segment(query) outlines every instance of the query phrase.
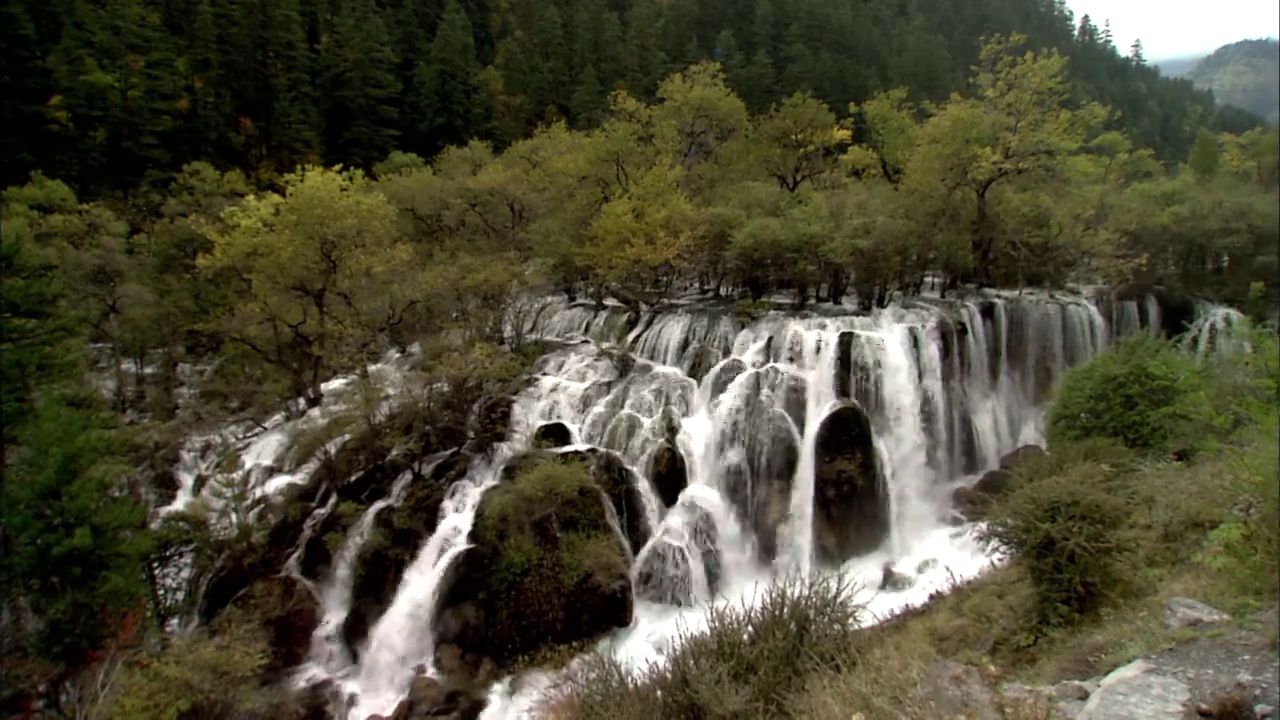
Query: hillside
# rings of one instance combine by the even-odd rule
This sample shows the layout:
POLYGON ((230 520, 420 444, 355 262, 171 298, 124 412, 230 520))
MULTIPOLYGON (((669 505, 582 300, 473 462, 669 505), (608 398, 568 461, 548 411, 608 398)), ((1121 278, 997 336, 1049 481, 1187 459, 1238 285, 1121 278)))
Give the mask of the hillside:
POLYGON ((755 113, 797 92, 811 93, 839 114, 881 91, 907 86, 915 100, 941 100, 964 88, 984 36, 1019 32, 1039 48, 1053 47, 1072 59, 1071 74, 1087 95, 1117 110, 1117 126, 1164 161, 1184 161, 1194 140, 1196 117, 1213 103, 1208 94, 1125 58, 1086 16, 1077 23, 1063 5, 1035 0, 898 3, 890 0, 755 0, 742 6, 722 0, 557 0, 553 2, 469 0, 355 0, 302 3, 297 0, 136 0, 72 4, 15 0, 0 11, 0 86, 7 101, 0 113, 0 125, 12 129, 0 143, 0 186, 23 182, 32 169, 63 179, 88 196, 129 194, 141 182, 162 186, 187 162, 204 161, 269 181, 303 161, 370 168, 396 149, 431 158, 445 147, 475 138, 503 147, 556 119, 582 129, 597 124, 614 89, 651 102, 662 78, 703 59, 722 63, 731 87, 755 113))
POLYGON ((1201 61, 1184 75, 1199 88, 1211 90, 1219 104, 1229 104, 1254 113, 1272 123, 1280 122, 1280 42, 1274 39, 1244 40, 1223 46, 1201 61))
POLYGON ((1157 66, 1163 76, 1170 78, 1179 78, 1183 77, 1192 70, 1209 55, 1203 53, 1193 55, 1169 58, 1155 61, 1153 64, 1157 66))

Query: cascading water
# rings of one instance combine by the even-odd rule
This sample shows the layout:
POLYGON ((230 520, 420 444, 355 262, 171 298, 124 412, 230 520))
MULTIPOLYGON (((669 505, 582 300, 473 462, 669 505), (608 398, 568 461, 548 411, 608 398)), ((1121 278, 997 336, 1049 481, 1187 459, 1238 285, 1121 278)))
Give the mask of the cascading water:
MULTIPOLYGON (((352 604, 352 566, 379 512, 400 502, 413 475, 402 477, 352 526, 318 593, 323 617, 300 683, 329 679, 354 699, 345 715, 354 720, 392 711, 417 669, 433 664, 432 620, 450 564, 464 552, 475 512, 507 460, 528 449, 539 426, 563 422, 573 447, 594 446, 616 453, 636 474, 650 538, 634 555, 631 577, 636 598, 634 624, 609 639, 610 650, 638 667, 669 652, 681 627, 697 630, 710 603, 750 601, 757 588, 782 573, 810 573, 816 565, 832 566, 875 589, 883 561, 921 570, 910 589, 864 597, 872 616, 884 617, 984 568, 990 562, 966 525, 955 527, 948 500, 952 489, 997 464, 1003 454, 1040 438, 1042 410, 1063 370, 1090 358, 1119 336, 1162 331, 1158 302, 989 293, 964 302, 925 299, 867 314, 828 305, 799 316, 775 312, 747 322, 724 308, 689 306, 641 314, 616 305, 599 308, 550 300, 523 332, 561 344, 537 363, 534 382, 515 398, 507 439, 472 460, 464 478, 449 487, 432 534, 400 578, 398 589, 353 661, 338 636, 352 604), (871 459, 865 508, 852 507, 832 486, 847 438, 866 438, 871 459), (682 480, 674 492, 661 475, 674 461, 682 480), (865 417, 866 434, 853 421, 865 417)), ((231 479, 217 465, 219 443, 231 444, 258 494, 310 480, 314 458, 281 472, 296 434, 344 411, 349 377, 326 384, 326 402, 294 421, 278 417, 253 437, 241 438, 232 430, 189 441, 177 472, 181 488, 170 509, 183 507, 206 488, 231 479)), ((1215 345, 1239 314, 1205 306, 1188 338, 1200 349, 1215 345)), ((486 717, 517 716, 535 693, 531 684, 516 697, 496 691, 486 717)), ((387 389, 387 406, 395 400, 400 361, 390 358, 368 369, 387 389)), ((289 562, 294 574, 307 536, 335 504, 331 494, 313 516, 289 562)))
MULTIPOLYGON (((821 460, 816 448, 835 410, 851 404, 866 413, 872 431, 878 483, 887 495, 887 535, 867 552, 835 555, 846 571, 875 585, 882 561, 938 560, 911 592, 867 598, 872 610, 882 615, 984 567, 988 560, 965 527, 949 527, 947 497, 956 483, 996 464, 1002 454, 1039 438, 1041 410, 1061 372, 1099 352, 1118 329, 1110 328, 1095 306, 1080 298, 1020 297, 992 294, 967 304, 921 303, 860 315, 825 308, 822 316, 789 317, 777 312, 747 323, 725 311, 690 309, 637 317, 620 307, 565 306, 541 313, 532 334, 568 344, 539 361, 536 382, 516 399, 509 438, 450 490, 435 533, 406 572, 391 606, 373 628, 359 665, 339 674, 357 700, 348 718, 391 712, 413 676, 415 665, 432 666, 433 643, 428 628, 448 565, 463 551, 476 508, 507 459, 528 448, 534 429, 546 423, 564 423, 575 443, 613 450, 636 471, 655 532, 635 558, 636 624, 613 639, 614 649, 635 661, 660 657, 675 638, 677 623, 695 621, 710 600, 740 599, 778 573, 810 573, 823 548, 840 547, 814 512, 821 460), (674 443, 685 463, 686 485, 671 509, 661 506, 650 470, 655 454, 674 443)), ((1123 332, 1137 332, 1143 324, 1133 321, 1123 332)))

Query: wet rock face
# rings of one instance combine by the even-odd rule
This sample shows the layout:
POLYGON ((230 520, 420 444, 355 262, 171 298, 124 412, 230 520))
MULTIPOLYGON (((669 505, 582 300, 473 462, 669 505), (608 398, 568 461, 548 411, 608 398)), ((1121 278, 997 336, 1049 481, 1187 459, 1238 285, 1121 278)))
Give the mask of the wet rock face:
POLYGON ((370 629, 390 604, 398 587, 402 574, 434 530, 438 519, 440 505, 449 486, 463 476, 470 464, 472 456, 459 450, 440 462, 429 475, 418 475, 411 480, 403 499, 397 506, 384 508, 376 517, 370 533, 354 562, 352 581, 352 607, 342 626, 342 639, 353 658, 358 658, 358 652, 370 629))
POLYGON ((641 599, 683 607, 695 604, 695 573, 700 571, 706 584, 704 591, 713 596, 720 590, 721 562, 718 548, 719 534, 712 516, 697 506, 685 505, 673 512, 688 511, 692 516, 683 529, 686 537, 677 535, 674 542, 666 542, 661 538, 651 544, 637 560, 633 576, 636 596, 641 599))
POLYGON ((271 649, 271 657, 263 673, 263 679, 269 683, 283 679, 289 670, 301 664, 309 653, 312 634, 321 621, 321 612, 317 598, 305 584, 293 577, 285 575, 277 575, 257 582, 236 600, 232 605, 245 611, 249 617, 261 624, 267 635, 271 649))
POLYGON ((675 505, 681 493, 687 485, 688 479, 687 467, 683 456, 672 443, 664 441, 655 451, 650 461, 650 466, 647 474, 664 505, 669 508, 675 505))
POLYGON ((816 434, 815 459, 814 530, 816 555, 821 562, 837 563, 874 550, 887 537, 889 529, 888 497, 880 478, 869 420, 856 405, 848 404, 839 408, 823 419, 816 434))
POLYGON ((551 422, 538 427, 532 440, 533 447, 539 449, 552 449, 567 446, 573 443, 572 433, 569 427, 560 422, 551 422))
POLYGON ((472 545, 450 569, 440 609, 433 622, 437 643, 456 645, 466 653, 492 660, 503 668, 557 646, 591 640, 632 622, 633 603, 627 553, 610 520, 613 502, 601 484, 616 481, 615 455, 583 452, 542 457, 540 462, 524 465, 522 471, 486 493, 479 506, 470 538, 472 545))

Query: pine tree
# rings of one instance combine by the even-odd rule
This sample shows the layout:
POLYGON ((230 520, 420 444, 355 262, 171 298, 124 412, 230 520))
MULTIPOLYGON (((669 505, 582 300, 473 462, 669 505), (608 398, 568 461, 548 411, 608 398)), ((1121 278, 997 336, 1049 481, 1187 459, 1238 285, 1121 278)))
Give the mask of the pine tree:
POLYGON ((779 96, 775 72, 772 60, 768 52, 764 50, 758 50, 753 56, 743 75, 742 96, 748 107, 754 113, 759 113, 768 108, 779 96))
POLYGON ((399 134, 395 100, 401 89, 395 73, 397 59, 394 50, 387 44, 388 34, 372 0, 353 0, 346 4, 337 18, 333 35, 323 46, 323 84, 327 106, 325 114, 326 155, 329 162, 368 168, 388 155, 396 146, 399 134))
POLYGON ((1131 61, 1137 64, 1145 64, 1146 60, 1143 51, 1142 43, 1140 39, 1135 39, 1130 47, 1129 58, 1131 61))
POLYGON ((422 72, 414 81, 423 83, 420 92, 429 105, 420 106, 422 134, 429 152, 433 153, 449 145, 464 145, 472 136, 480 134, 475 122, 482 116, 479 105, 482 100, 478 82, 479 67, 475 55, 475 49, 470 20, 455 0, 448 0, 431 46, 427 62, 420 66, 422 72))
POLYGON ((601 89, 594 66, 588 64, 580 72, 575 90, 570 100, 570 121, 574 127, 583 129, 595 126, 600 120, 605 109, 605 96, 601 89))

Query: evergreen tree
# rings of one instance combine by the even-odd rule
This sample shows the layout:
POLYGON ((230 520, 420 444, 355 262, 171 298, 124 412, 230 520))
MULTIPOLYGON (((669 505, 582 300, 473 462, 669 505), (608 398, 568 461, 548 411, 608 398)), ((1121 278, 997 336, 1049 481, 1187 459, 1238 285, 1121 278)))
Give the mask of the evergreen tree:
POLYGON ((470 20, 455 0, 448 0, 429 53, 428 61, 420 66, 421 74, 414 80, 423 84, 420 91, 425 102, 418 109, 421 114, 422 134, 425 150, 432 154, 449 145, 464 145, 471 137, 481 134, 476 122, 482 117, 480 105, 482 98, 478 81, 479 67, 475 57, 475 49, 470 20))
POLYGON ((327 106, 325 113, 325 143, 328 162, 368 168, 395 149, 399 134, 395 99, 401 88, 395 74, 397 59, 393 49, 387 42, 388 34, 372 0, 349 0, 337 17, 333 35, 322 47, 323 81, 327 106))
POLYGON ((579 74, 577 85, 570 100, 570 119, 573 126, 577 128, 590 128, 597 124, 602 117, 605 109, 605 103, 596 72, 593 65, 586 65, 579 74))

